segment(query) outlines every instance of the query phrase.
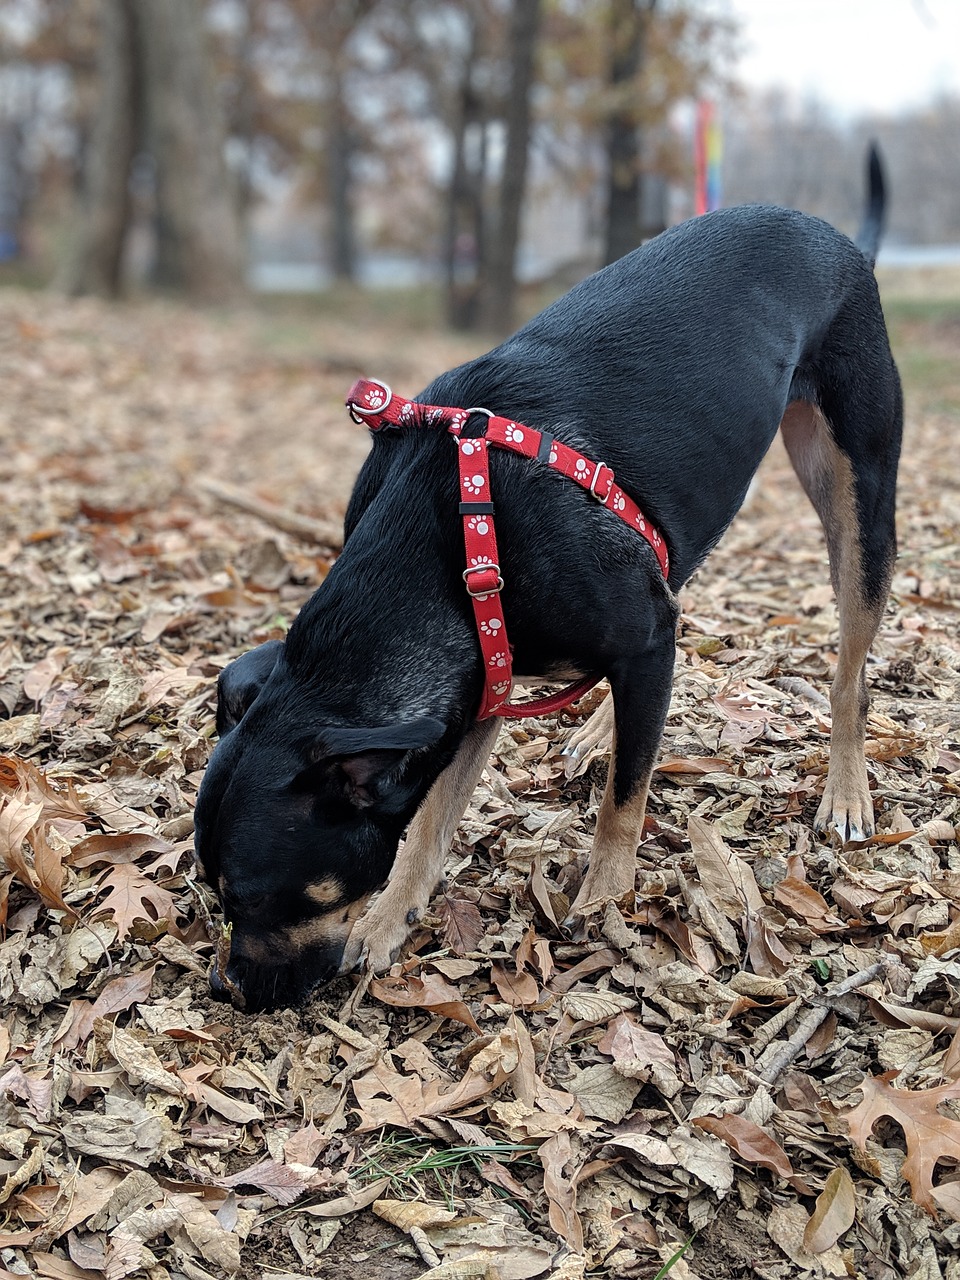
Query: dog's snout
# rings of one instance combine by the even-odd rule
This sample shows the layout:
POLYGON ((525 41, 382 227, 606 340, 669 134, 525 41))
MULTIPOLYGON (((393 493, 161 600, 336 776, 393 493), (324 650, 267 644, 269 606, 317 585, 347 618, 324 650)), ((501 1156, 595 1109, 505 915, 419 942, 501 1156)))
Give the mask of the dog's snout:
POLYGON ((245 1007, 245 1001, 241 986, 240 975, 235 964, 230 962, 221 974, 219 965, 215 965, 210 973, 209 984, 212 996, 216 999, 225 1002, 231 1002, 239 1008, 245 1007))

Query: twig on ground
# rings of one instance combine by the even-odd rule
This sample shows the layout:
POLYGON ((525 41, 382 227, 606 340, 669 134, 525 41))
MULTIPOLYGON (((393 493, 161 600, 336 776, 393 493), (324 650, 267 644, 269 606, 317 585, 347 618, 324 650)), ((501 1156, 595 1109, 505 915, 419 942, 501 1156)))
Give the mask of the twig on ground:
POLYGON ((337 522, 313 518, 259 499, 239 488, 213 479, 206 478, 195 481, 197 488, 217 501, 252 514, 286 533, 337 550, 342 547, 343 535, 341 526, 337 522))
POLYGON ((792 1036, 784 1044, 770 1045, 757 1064, 759 1079, 766 1084, 773 1084, 784 1070, 793 1062, 807 1042, 825 1019, 835 1001, 840 997, 865 985, 883 972, 884 964, 880 962, 849 977, 820 995, 816 1006, 805 1016, 792 1036))
POLYGON ((338 1019, 341 1023, 347 1023, 354 1014, 365 996, 371 982, 375 974, 369 969, 364 969, 357 985, 339 1012, 338 1019))
POLYGON ((767 1047, 780 1033, 794 1017, 803 1003, 803 997, 797 997, 786 1006, 780 1009, 761 1026, 753 1037, 753 1048, 756 1054, 762 1054, 767 1047))

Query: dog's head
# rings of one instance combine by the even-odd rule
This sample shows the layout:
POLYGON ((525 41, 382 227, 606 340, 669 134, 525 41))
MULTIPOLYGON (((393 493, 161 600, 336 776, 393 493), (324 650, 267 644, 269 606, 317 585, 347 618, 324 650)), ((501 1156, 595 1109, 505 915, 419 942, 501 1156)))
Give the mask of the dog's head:
POLYGON ((384 727, 325 725, 308 685, 298 681, 286 662, 282 643, 248 652, 224 671, 218 684, 218 724, 226 731, 211 757, 199 792, 195 822, 195 848, 206 879, 218 894, 229 929, 229 956, 223 946, 210 982, 216 995, 233 998, 250 1011, 297 1004, 338 972, 349 931, 372 893, 386 881, 403 831, 438 769, 423 769, 445 733, 443 724, 429 717, 384 727))

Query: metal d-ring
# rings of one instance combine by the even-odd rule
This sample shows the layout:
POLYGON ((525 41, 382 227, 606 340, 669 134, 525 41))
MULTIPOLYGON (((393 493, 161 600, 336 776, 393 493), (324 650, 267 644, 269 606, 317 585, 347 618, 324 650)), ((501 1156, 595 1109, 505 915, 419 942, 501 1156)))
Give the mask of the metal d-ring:
POLYGON ((391 401, 393 395, 391 387, 380 379, 370 378, 364 380, 383 389, 386 397, 382 406, 378 408, 363 408, 354 402, 348 406, 350 415, 355 422, 362 423, 362 418, 358 414, 364 417, 380 414, 391 401))

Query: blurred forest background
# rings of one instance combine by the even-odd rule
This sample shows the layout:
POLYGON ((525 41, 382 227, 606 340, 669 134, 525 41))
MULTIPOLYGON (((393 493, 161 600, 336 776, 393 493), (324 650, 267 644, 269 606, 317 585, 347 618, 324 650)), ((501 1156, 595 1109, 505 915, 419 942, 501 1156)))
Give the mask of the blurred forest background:
POLYGON ((718 101, 723 125, 723 204, 762 199, 804 208, 852 231, 861 213, 865 142, 879 138, 892 181, 888 247, 960 244, 960 101, 949 96, 896 116, 840 121, 816 101, 747 93, 736 85, 737 24, 707 0, 116 0, 5 0, 0 7, 0 281, 53 285, 68 293, 112 296, 151 287, 209 302, 233 298, 250 289, 295 292, 341 280, 373 285, 440 284, 448 322, 459 328, 507 329, 513 321, 516 282, 563 286, 693 211, 694 103, 718 101))

